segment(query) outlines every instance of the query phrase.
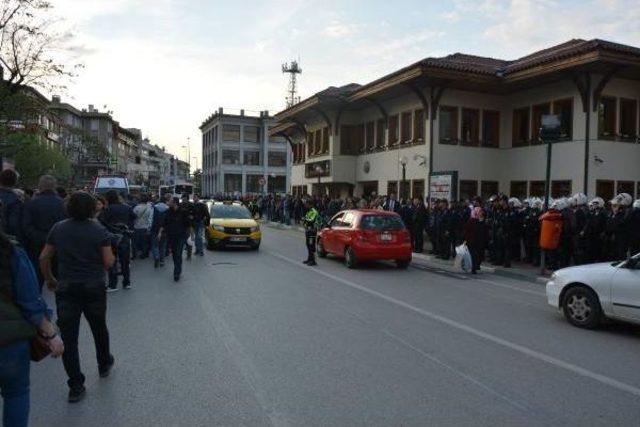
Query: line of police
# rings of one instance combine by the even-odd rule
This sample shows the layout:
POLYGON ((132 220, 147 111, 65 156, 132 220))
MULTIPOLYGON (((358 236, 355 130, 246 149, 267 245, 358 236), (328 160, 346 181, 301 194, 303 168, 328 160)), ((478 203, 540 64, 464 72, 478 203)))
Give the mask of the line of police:
MULTIPOLYGON (((624 259, 630 254, 640 253, 640 200, 633 201, 632 197, 625 193, 619 194, 607 204, 599 196, 589 202, 584 194, 579 193, 569 198, 560 198, 550 201, 549 210, 559 215, 562 231, 557 249, 547 252, 547 266, 552 269, 595 262, 624 259)), ((490 261, 495 265, 511 267, 512 261, 524 261, 539 267, 541 260, 541 252, 539 243, 543 202, 541 198, 517 199, 502 195, 490 197, 485 203, 480 197, 469 203, 448 203, 445 199, 437 202, 432 213, 428 216, 426 229, 432 243, 434 255, 446 260, 455 255, 454 247, 463 242, 462 230, 470 214, 469 205, 483 207, 487 213, 489 232, 488 253, 490 261)), ((407 217, 401 208, 401 216, 407 217)))

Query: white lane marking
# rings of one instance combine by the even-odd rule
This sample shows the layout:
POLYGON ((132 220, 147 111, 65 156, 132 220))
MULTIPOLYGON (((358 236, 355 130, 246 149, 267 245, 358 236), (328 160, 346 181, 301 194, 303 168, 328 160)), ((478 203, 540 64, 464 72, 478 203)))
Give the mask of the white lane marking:
POLYGON ((492 281, 485 279, 476 279, 477 281, 494 286, 505 288, 526 293, 539 296, 544 296, 547 294, 544 292, 531 290, 531 289, 522 288, 515 286, 510 285, 492 281))
POLYGON ((458 369, 453 366, 446 363, 434 356, 414 346, 400 337, 383 328, 381 332, 391 339, 410 349, 436 364, 439 365, 452 372, 456 375, 474 384, 491 394, 503 400, 509 404, 525 412, 529 412, 529 408, 518 402, 499 392, 483 382, 458 369))
POLYGON ((538 351, 479 330, 467 325, 410 304, 340 277, 313 267, 304 267, 294 260, 278 253, 269 251, 267 253, 286 262, 328 278, 381 299, 414 312, 423 316, 478 337, 532 358, 566 370, 635 396, 640 398, 640 388, 633 386, 562 360, 538 351))

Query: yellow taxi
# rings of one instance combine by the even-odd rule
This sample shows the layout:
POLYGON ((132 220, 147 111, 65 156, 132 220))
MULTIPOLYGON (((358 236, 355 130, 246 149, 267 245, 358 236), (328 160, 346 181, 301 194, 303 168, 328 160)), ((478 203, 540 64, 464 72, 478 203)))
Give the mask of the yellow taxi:
POLYGON ((244 246, 249 247, 255 250, 259 249, 262 237, 259 225, 253 218, 250 212, 245 206, 238 202, 213 202, 210 206, 210 223, 206 230, 205 235, 207 243, 207 247, 211 250, 231 246, 244 246))

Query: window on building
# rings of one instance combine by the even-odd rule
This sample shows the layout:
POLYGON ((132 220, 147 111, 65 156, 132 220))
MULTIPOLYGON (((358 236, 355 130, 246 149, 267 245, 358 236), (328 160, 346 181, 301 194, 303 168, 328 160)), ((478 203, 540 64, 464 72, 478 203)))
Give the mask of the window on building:
POLYGON ((313 151, 313 132, 308 132, 307 135, 306 142, 307 152, 307 156, 310 157, 314 154, 313 151))
POLYGON ((571 196, 572 192, 572 180, 555 180, 557 181, 552 181, 551 186, 551 197, 555 198, 562 197, 567 197, 571 196))
POLYGON ((500 115, 499 111, 483 110, 483 116, 482 123, 483 121, 482 136, 482 146, 486 147, 499 148, 500 123, 500 115))
POLYGON ((94 131, 98 131, 99 129, 99 120, 97 119, 91 119, 90 124, 90 130, 94 131))
POLYGON ((365 141, 365 145, 367 152, 371 151, 374 147, 375 141, 375 122, 371 121, 366 124, 365 141))
POLYGON ((260 128, 255 126, 244 126, 244 141, 247 142, 253 143, 257 143, 261 140, 259 140, 260 132, 260 128))
POLYGON ((532 197, 544 197, 545 193, 545 185, 546 185, 545 181, 530 181, 529 186, 529 196, 532 197))
POLYGON ((515 197, 521 199, 526 198, 527 196, 527 181, 511 181, 510 186, 510 197, 515 197))
POLYGON ((330 150, 329 143, 329 136, 330 130, 327 126, 322 129, 322 148, 321 153, 324 154, 328 154, 330 150))
POLYGON ((600 139, 611 139, 615 138, 616 128, 616 98, 602 96, 600 100, 598 108, 598 134, 600 139))
POLYGON ((262 177, 262 175, 247 175, 246 178, 246 191, 249 193, 262 193, 263 189, 259 182, 262 177))
POLYGON ((513 114, 513 135, 512 146, 516 147, 528 145, 529 137, 529 108, 527 107, 522 108, 514 109, 513 114))
POLYGON ((360 124, 362 125, 358 125, 354 126, 354 142, 356 145, 359 154, 360 153, 365 153, 366 149, 365 145, 364 124, 360 124))
POLYGON ((616 186, 616 194, 625 193, 626 193, 634 197, 634 195, 635 185, 633 181, 617 181, 616 186))
POLYGON ((286 193, 286 176, 276 176, 274 177, 269 177, 268 182, 268 191, 271 193, 286 193))
POLYGON ((340 151, 342 155, 352 155, 357 154, 357 126, 347 125, 342 125, 340 133, 340 151))
POLYGON ((387 196, 393 194, 397 195, 398 193, 398 185, 397 181, 388 181, 387 184, 387 196))
POLYGON ((222 140, 226 142, 240 142, 240 125, 233 125, 225 124, 222 128, 222 140))
POLYGON ((479 142, 479 110, 475 109, 463 108, 462 111, 462 127, 461 144, 469 146, 478 146, 479 142))
POLYGON ((398 117, 398 115, 394 115, 389 117, 389 146, 392 146, 397 144, 399 140, 398 117))
POLYGON ((233 165, 240 164, 240 154, 239 150, 222 150, 222 163, 226 165, 233 165))
POLYGON ((478 195, 478 182, 474 180, 459 180, 459 194, 460 200, 470 200, 478 195))
POLYGON ((414 112, 414 123, 413 139, 414 143, 419 143, 424 142, 425 138, 425 109, 419 109, 414 112))
POLYGON ((313 147, 313 151, 314 155, 319 155, 321 151, 322 146, 322 142, 321 140, 322 138, 321 129, 317 129, 319 130, 312 131, 313 139, 312 143, 313 147))
POLYGON ((540 104, 532 106, 532 144, 541 143, 539 136, 540 136, 540 129, 542 125, 542 116, 550 114, 550 106, 550 103, 540 104))
POLYGON ((596 180, 596 196, 601 197, 606 202, 612 199, 615 195, 615 186, 613 180, 596 180))
POLYGON ((258 151, 244 151, 243 156, 244 154, 244 165, 247 165, 256 166, 260 165, 260 152, 258 151))
POLYGON ((400 143, 404 144, 411 143, 412 135, 411 136, 412 128, 412 111, 403 112, 401 116, 401 130, 400 143))
POLYGON ((573 98, 569 98, 567 99, 554 101, 553 106, 553 110, 554 114, 559 116, 560 122, 560 133, 559 140, 572 140, 573 122, 573 98))
POLYGON ((635 141, 637 136, 637 101, 633 99, 620 99, 620 138, 624 141, 635 141))
POLYGON ((282 167, 286 166, 287 157, 287 153, 285 152, 272 152, 271 150, 268 154, 268 165, 274 167, 282 167))
POLYGON ((419 180, 413 180, 412 183, 412 197, 414 198, 418 198, 422 200, 424 200, 425 194, 425 180, 421 179, 419 180))
POLYGON ((224 191, 229 193, 238 192, 242 192, 242 174, 224 174, 224 191))
POLYGON ((378 119, 376 125, 376 148, 380 149, 384 147, 385 145, 385 120, 383 119, 378 119))
POLYGON ((493 195, 497 195, 499 192, 499 183, 496 181, 481 181, 481 185, 480 190, 481 191, 480 195, 483 199, 487 199, 493 195))
POLYGON ((439 140, 441 144, 457 144, 458 140, 458 108, 449 106, 441 106, 439 114, 439 140))

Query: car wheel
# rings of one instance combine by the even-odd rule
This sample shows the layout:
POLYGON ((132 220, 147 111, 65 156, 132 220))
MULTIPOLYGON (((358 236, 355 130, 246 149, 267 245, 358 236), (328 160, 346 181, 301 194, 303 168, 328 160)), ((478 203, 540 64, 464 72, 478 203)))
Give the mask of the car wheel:
POLYGON ((407 269, 409 266, 411 262, 411 260, 396 260, 396 264, 399 269, 407 269))
POLYGON ((598 297, 593 291, 583 286, 578 286, 568 290, 564 297, 563 306, 564 315, 571 324, 578 327, 590 329, 597 327, 601 320, 602 316, 602 312, 598 297))
POLYGON ((207 240, 207 249, 211 251, 215 249, 216 249, 216 245, 212 242, 213 241, 207 240))
POLYGON ((317 240, 316 249, 317 253, 320 258, 326 258, 327 254, 327 253, 325 250, 321 239, 319 239, 317 240))
POLYGON ((254 244, 252 247, 253 250, 258 251, 260 247, 260 246, 259 242, 258 244, 254 244))
POLYGON ((357 263, 355 255, 352 248, 348 247, 345 251, 345 263, 348 268, 353 269, 357 267, 357 263))

